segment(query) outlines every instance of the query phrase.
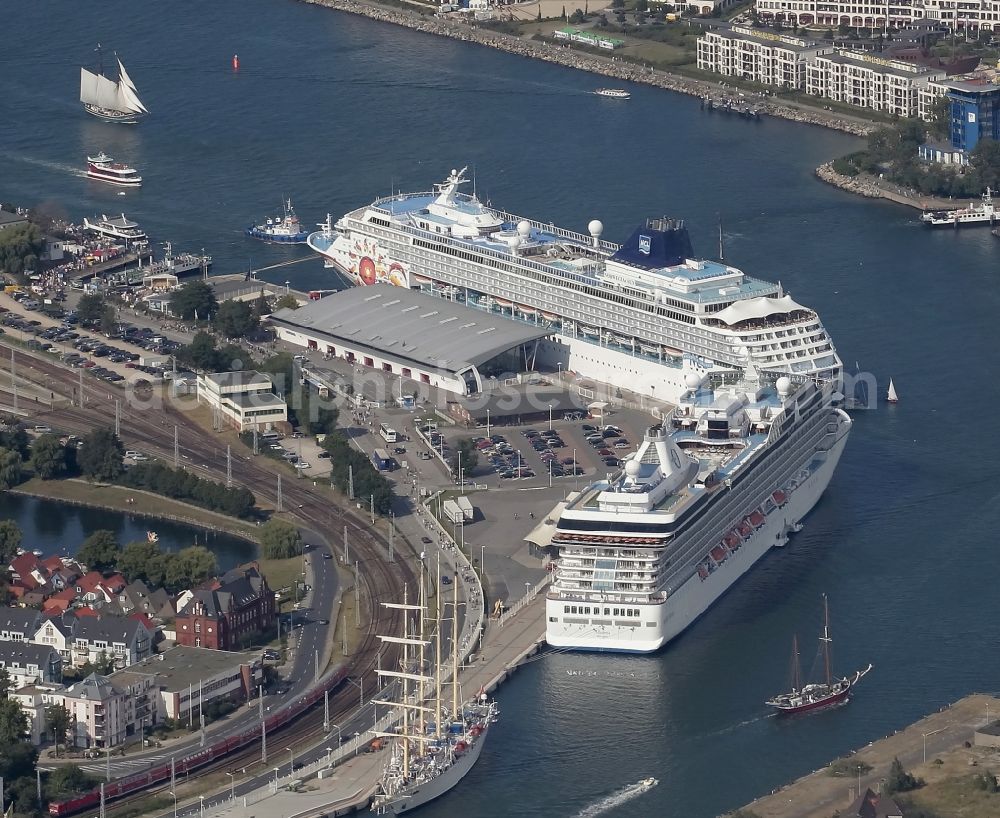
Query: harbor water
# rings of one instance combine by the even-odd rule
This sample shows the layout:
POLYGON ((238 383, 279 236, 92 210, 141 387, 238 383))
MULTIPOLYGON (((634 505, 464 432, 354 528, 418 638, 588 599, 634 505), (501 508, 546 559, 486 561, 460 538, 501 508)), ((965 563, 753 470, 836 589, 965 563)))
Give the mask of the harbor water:
MULTIPOLYGON (((530 663, 499 691, 502 715, 476 767, 453 793, 425 809, 427 818, 597 814, 714 817, 970 692, 1000 689, 993 548, 1000 517, 996 448, 998 269, 999 242, 986 230, 925 232, 913 210, 847 195, 814 179, 814 167, 859 145, 852 137, 783 121, 750 121, 701 111, 697 100, 634 85, 629 101, 594 96, 602 78, 287 0, 219 0, 210 4, 139 4, 107 0, 96 15, 88 5, 10 0, 0 115, 0 200, 44 206, 72 218, 124 211, 157 241, 172 240, 177 251, 207 250, 221 274, 308 258, 303 248, 269 248, 242 236, 244 227, 278 211, 283 196, 291 197, 304 224, 316 222, 396 190, 427 190, 455 167, 470 166, 478 196, 501 208, 583 231, 592 218, 604 221, 606 239, 623 240, 641 219, 665 214, 686 219, 699 252, 715 257, 722 220, 725 260, 767 280, 779 280, 795 299, 818 310, 846 364, 874 374, 881 399, 891 375, 902 401, 855 413, 855 428, 828 492, 787 548, 771 554, 680 639, 652 658, 550 653, 530 663), (791 636, 797 630, 806 670, 821 622, 821 593, 830 595, 834 670, 842 674, 875 663, 849 707, 786 722, 770 716, 762 702, 786 685, 791 636), (151 115, 137 127, 105 125, 85 115, 77 101, 80 65, 92 65, 97 42, 119 51, 151 115), (139 168, 144 188, 125 194, 82 178, 85 156, 100 149, 139 168), (623 801, 615 796, 649 775, 660 785, 623 801)), ((338 286, 319 261, 312 259, 262 272, 264 278, 305 289, 338 286)))

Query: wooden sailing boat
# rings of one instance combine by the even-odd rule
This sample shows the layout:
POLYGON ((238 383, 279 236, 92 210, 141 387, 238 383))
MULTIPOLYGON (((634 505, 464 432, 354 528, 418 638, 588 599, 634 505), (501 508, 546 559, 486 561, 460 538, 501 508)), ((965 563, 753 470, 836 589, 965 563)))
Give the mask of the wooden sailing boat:
POLYGON ((865 670, 856 672, 854 676, 834 680, 831 675, 829 615, 827 597, 823 594, 824 622, 823 634, 820 638, 820 648, 823 654, 825 681, 820 683, 801 684, 798 656, 797 638, 793 636, 792 673, 792 687, 789 692, 780 694, 767 701, 767 705, 775 708, 783 714, 796 714, 819 709, 846 702, 854 685, 867 673, 872 669, 871 663, 865 670))
POLYGON ((897 403, 899 400, 892 378, 890 380, 887 392, 887 401, 890 403, 897 403))
POLYGON ((133 124, 149 113, 138 96, 136 87, 126 71, 120 59, 116 58, 119 70, 118 81, 106 77, 103 72, 103 63, 100 57, 101 49, 99 44, 96 50, 99 56, 97 73, 81 67, 80 100, 87 112, 103 121, 133 124))

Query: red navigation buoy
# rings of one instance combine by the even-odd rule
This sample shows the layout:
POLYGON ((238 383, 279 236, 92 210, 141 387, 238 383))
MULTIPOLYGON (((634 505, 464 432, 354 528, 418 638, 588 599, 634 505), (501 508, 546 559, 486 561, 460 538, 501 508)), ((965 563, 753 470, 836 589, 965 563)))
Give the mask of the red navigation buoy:
POLYGON ((234 54, 232 58, 232 66, 234 70, 239 70, 239 59, 237 54, 234 54))

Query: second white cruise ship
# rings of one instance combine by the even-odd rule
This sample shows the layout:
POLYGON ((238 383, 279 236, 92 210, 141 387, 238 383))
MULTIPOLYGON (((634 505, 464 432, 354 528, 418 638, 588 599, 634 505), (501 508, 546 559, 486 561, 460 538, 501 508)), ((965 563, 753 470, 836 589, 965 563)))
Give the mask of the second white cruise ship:
POLYGON ((546 602, 548 644, 558 647, 600 651, 653 652, 685 630, 772 547, 782 546, 826 490, 851 430, 851 418, 836 405, 840 398, 835 385, 795 376, 763 374, 749 364, 741 377, 703 385, 693 373, 678 406, 660 424, 647 430, 643 443, 618 474, 598 482, 573 498, 560 514, 552 542, 560 554, 546 602))
POLYGON ((542 362, 673 403, 686 391, 686 374, 708 375, 742 371, 749 359, 757 368, 837 383, 842 375, 842 365, 817 314, 785 294, 780 285, 756 279, 723 262, 696 259, 684 223, 666 218, 647 221, 621 246, 602 239, 602 222, 590 221, 586 235, 498 210, 459 190, 467 178, 455 169, 434 191, 388 196, 344 215, 334 224, 330 218, 308 237, 308 244, 354 284, 384 282, 422 290, 553 330, 549 340, 539 345, 542 362))

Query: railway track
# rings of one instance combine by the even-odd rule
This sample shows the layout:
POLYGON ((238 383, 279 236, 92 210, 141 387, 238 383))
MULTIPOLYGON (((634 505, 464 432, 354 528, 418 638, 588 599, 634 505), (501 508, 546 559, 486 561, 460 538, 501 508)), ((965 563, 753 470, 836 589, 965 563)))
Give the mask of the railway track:
MULTIPOLYGON (((78 373, 59 363, 16 350, 18 373, 28 370, 39 376, 49 389, 80 401, 78 390, 82 387, 83 405, 51 409, 42 406, 32 419, 43 419, 56 430, 83 435, 98 426, 114 426, 115 400, 119 401, 119 437, 129 446, 136 445, 172 464, 174 453, 174 425, 178 428, 178 452, 186 469, 225 483, 227 457, 214 435, 189 419, 179 408, 152 393, 149 399, 94 380, 86 373, 81 382, 78 373)), ((377 601, 401 598, 401 585, 415 586, 415 574, 400 553, 392 564, 386 560, 387 544, 355 514, 341 506, 335 515, 325 499, 308 490, 306 478, 282 480, 282 504, 303 526, 319 534, 332 550, 328 534, 338 537, 346 525, 353 557, 359 564, 368 600, 369 624, 356 651, 347 662, 345 676, 355 677, 362 686, 367 679, 372 691, 378 690, 375 672, 382 646, 375 634, 397 634, 402 630, 402 612, 377 605, 377 601), (337 531, 329 530, 336 521, 337 531)), ((252 456, 239 454, 232 456, 232 483, 249 488, 256 496, 276 501, 277 475, 257 464, 252 456)), ((322 734, 323 714, 314 708, 281 729, 282 742, 303 743, 322 734)), ((356 710, 355 688, 342 682, 330 694, 330 719, 334 722, 346 719, 356 710)), ((260 757, 259 743, 200 768, 203 772, 222 766, 229 767, 260 757)), ((381 661, 392 665, 397 658, 390 644, 382 654, 381 661)), ((11 348, 0 343, 0 360, 10 360, 11 348)), ((122 803, 147 795, 145 790, 142 794, 123 797, 122 803)), ((324 636, 324 644, 329 644, 329 631, 324 636)), ((328 622, 337 620, 332 611, 328 622)))

